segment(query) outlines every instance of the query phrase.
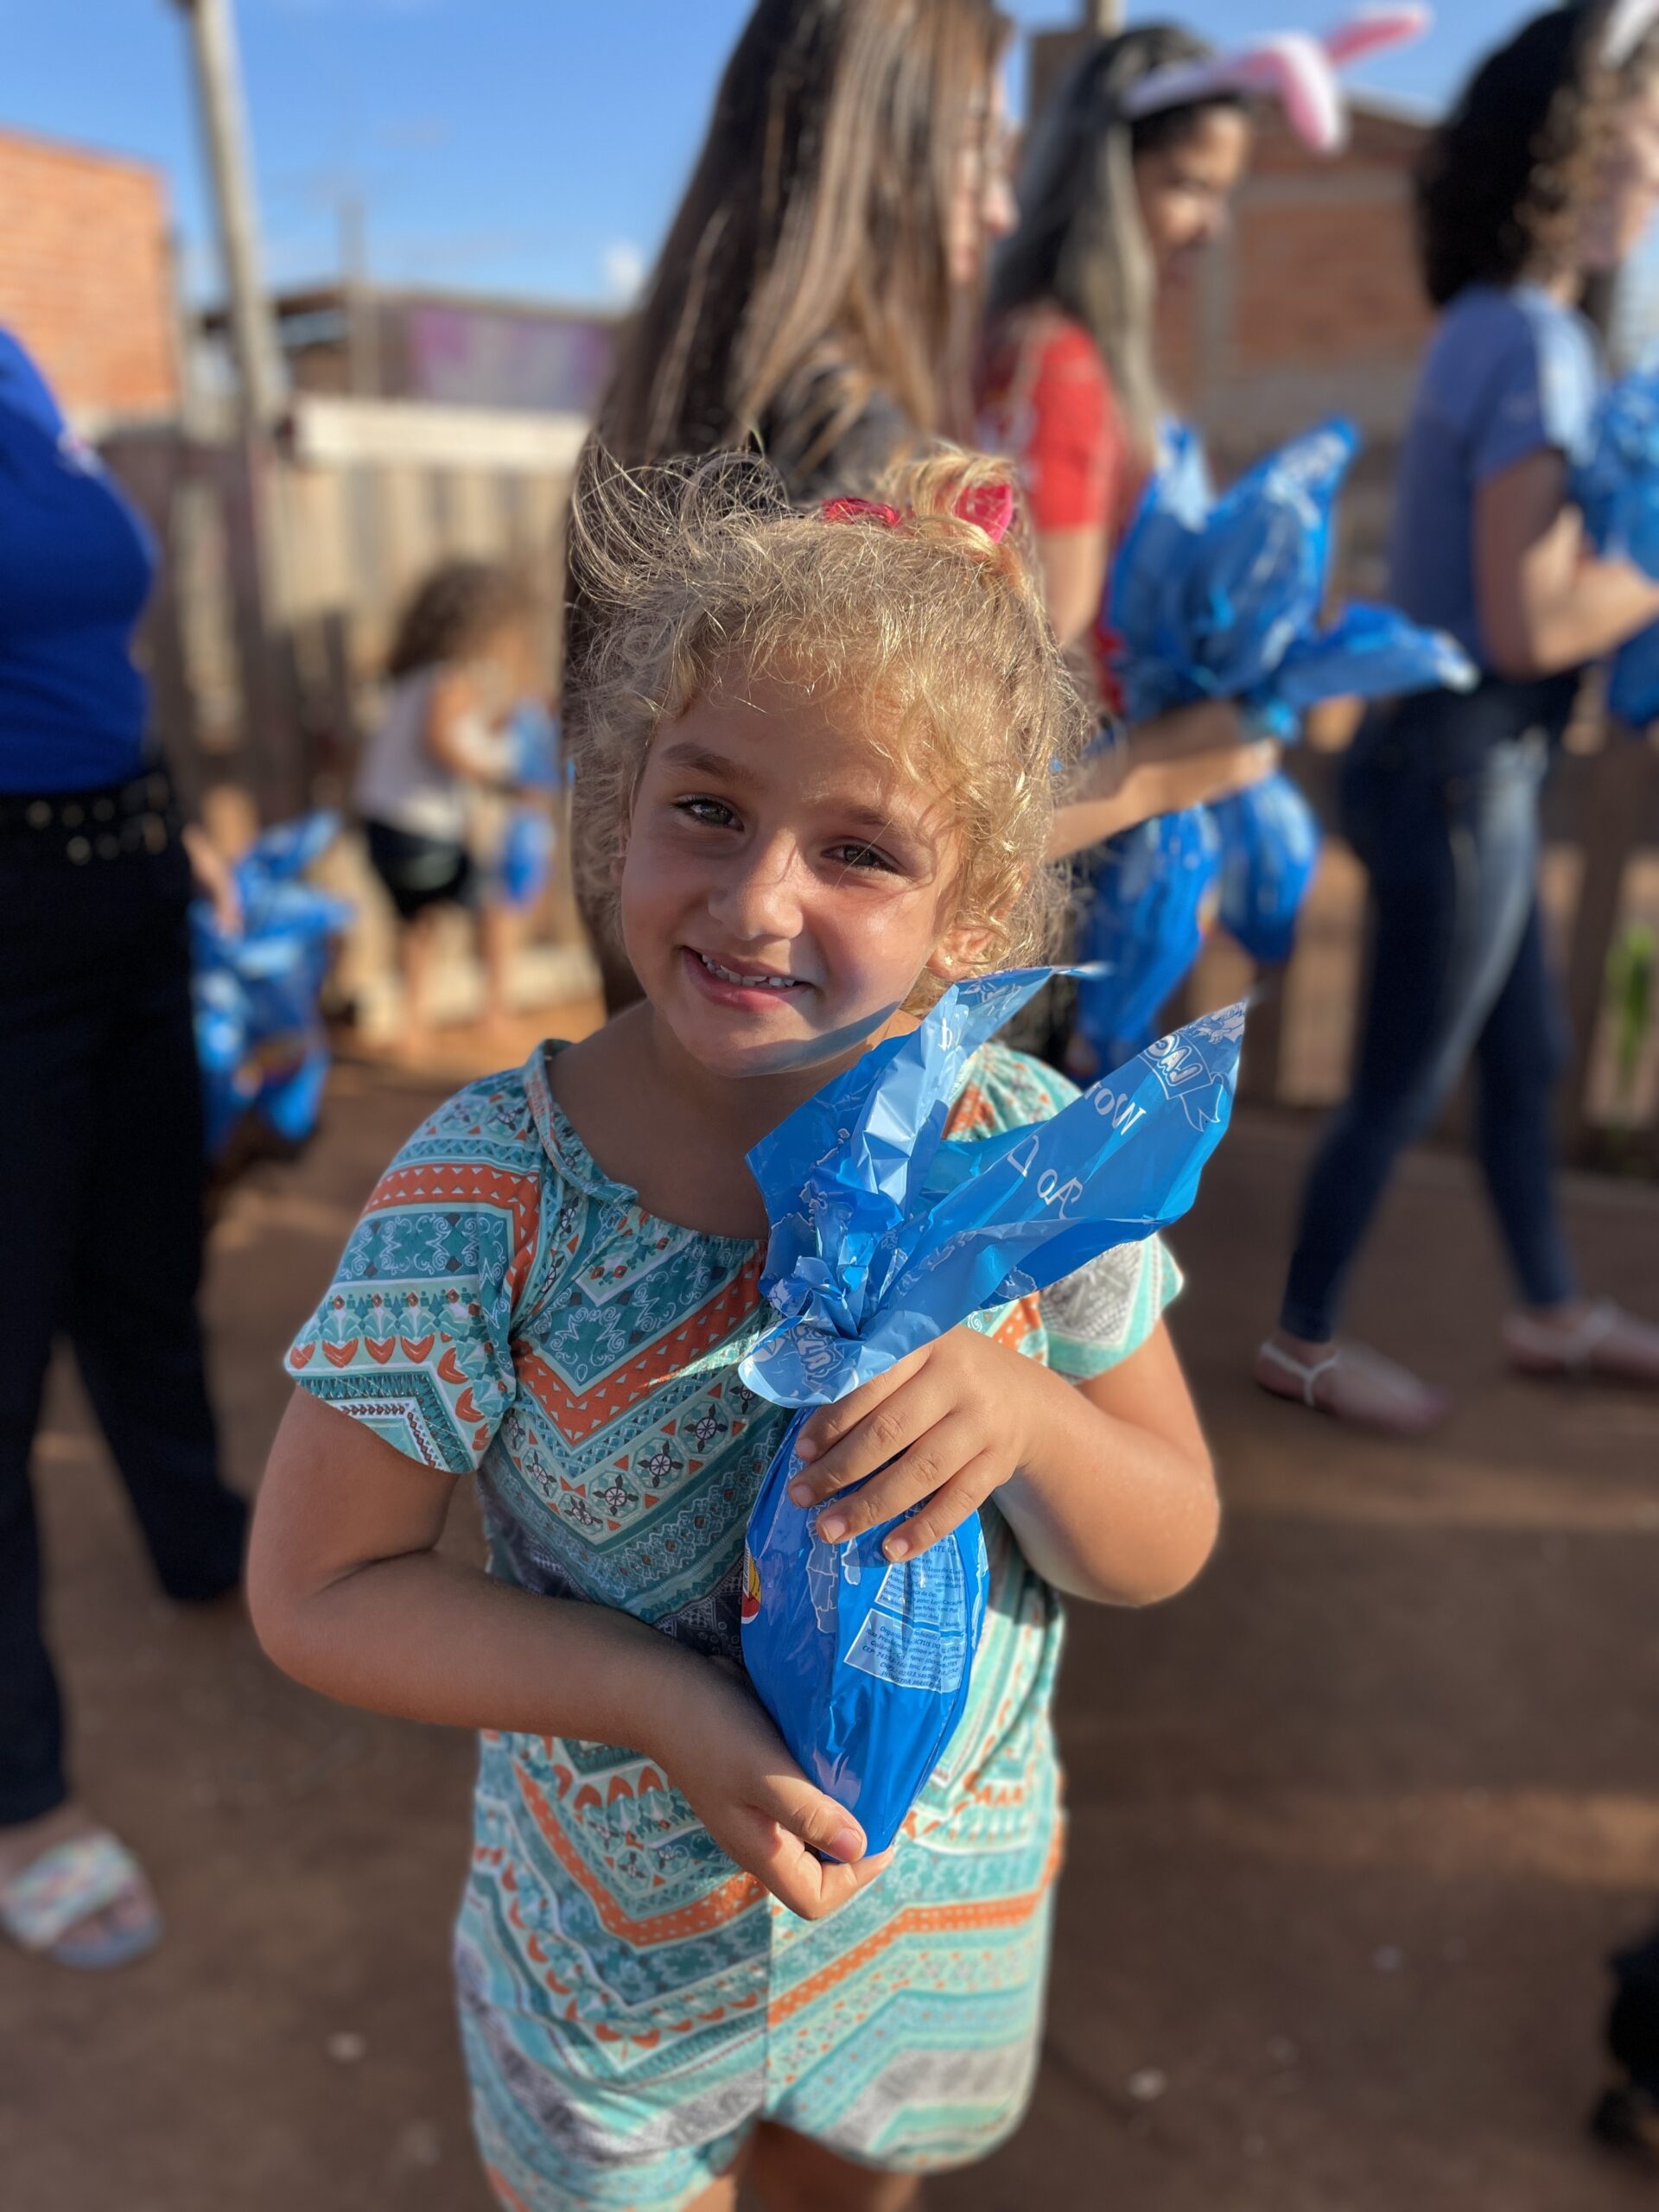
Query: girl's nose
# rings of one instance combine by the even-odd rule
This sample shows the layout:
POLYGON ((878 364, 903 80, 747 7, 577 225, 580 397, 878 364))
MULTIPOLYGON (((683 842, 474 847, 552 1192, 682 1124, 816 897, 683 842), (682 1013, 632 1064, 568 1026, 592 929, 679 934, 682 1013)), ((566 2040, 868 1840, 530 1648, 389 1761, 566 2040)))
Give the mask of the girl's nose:
POLYGON ((791 846, 782 842, 751 851, 719 884, 709 900, 711 916, 736 939, 752 943, 792 938, 799 932, 802 908, 798 855, 791 846))

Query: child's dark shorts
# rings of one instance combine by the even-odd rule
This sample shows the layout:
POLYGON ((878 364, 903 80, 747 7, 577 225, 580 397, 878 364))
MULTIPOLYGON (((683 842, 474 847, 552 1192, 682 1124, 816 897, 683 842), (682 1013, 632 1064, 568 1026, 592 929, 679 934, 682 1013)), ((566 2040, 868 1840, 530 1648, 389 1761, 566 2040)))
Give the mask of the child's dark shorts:
POLYGON ((390 895, 401 920, 410 921, 430 906, 448 903, 476 905, 482 887, 480 874, 463 846, 421 836, 373 819, 363 823, 370 861, 390 895))

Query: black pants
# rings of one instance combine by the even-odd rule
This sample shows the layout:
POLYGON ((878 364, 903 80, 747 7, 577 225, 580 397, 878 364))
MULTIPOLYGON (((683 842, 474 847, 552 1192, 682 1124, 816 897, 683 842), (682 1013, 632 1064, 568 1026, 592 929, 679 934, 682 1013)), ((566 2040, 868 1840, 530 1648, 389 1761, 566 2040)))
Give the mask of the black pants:
POLYGON ((202 1256, 200 1097, 188 999, 188 861, 177 845, 78 866, 22 832, 0 836, 0 1261, 7 1291, 0 1348, 0 1826, 48 1813, 67 1796, 60 1698, 41 1630, 41 1560, 28 1466, 53 1340, 67 1337, 164 1591, 180 1600, 204 1599, 233 1585, 238 1574, 247 1509, 219 1480, 195 1306, 202 1256))

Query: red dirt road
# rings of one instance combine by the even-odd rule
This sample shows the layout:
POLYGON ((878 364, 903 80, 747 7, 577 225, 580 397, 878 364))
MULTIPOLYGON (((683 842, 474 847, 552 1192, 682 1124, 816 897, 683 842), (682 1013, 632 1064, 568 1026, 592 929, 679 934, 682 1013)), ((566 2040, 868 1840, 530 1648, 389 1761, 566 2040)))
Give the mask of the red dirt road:
MULTIPOLYGON (((1606 1948, 1659 1910, 1659 1401, 1509 1382, 1493 1353, 1501 1284, 1466 1168, 1440 1156, 1414 1162, 1367 1268, 1357 1323, 1460 1392, 1462 1413, 1428 1449, 1363 1443, 1259 1395, 1244 1377, 1250 1343, 1271 1307, 1306 1131, 1290 1122, 1241 1119, 1177 1245, 1192 1278, 1177 1327, 1216 1441, 1230 1508, 1222 1555, 1195 1593, 1147 1616, 1075 1612, 1061 1703, 1073 1809, 1046 2067, 1031 2122, 999 2158, 932 2191, 942 2212, 1024 2212, 1034 2202, 1168 2212, 1619 2212, 1659 2196, 1586 2144, 1606 1948)), ((83 1787, 146 1856, 172 1923, 164 1951, 124 1976, 84 1980, 0 1951, 0 2202, 7 2212, 486 2212, 467 2136, 447 1983, 447 1926, 463 1870, 471 1748, 466 1739, 334 1709, 270 1672, 234 1611, 191 1618, 156 1598, 78 1393, 56 1389, 38 1466, 52 1554, 54 1631, 72 1696, 83 1787)), ((323 1138, 302 1166, 243 1185, 216 1235, 208 1306, 231 1468, 251 1489, 284 1395, 278 1351, 315 1294, 376 1173, 430 1094, 345 1071, 323 1138)), ((1585 1185, 1572 1215, 1595 1287, 1659 1304, 1659 1199, 1585 1185)))

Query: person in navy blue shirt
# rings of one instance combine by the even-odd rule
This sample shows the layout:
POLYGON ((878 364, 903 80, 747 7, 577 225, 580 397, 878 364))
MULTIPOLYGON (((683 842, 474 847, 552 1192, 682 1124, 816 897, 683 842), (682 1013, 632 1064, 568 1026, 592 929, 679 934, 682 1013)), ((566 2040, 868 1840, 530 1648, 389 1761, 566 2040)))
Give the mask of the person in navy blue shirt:
POLYGON ((68 1338, 163 1590, 181 1602, 210 1601, 238 1586, 246 1509, 220 1478, 195 1306, 202 1256, 202 1110, 191 1020, 187 918, 193 865, 164 766, 149 746, 147 690, 130 647, 154 576, 156 553, 143 520, 71 431, 37 369, 15 338, 0 329, 0 1204, 12 1293, 0 1382, 0 1928, 25 1947, 81 1967, 117 1965, 154 1945, 160 1917, 137 1861, 70 1796, 60 1697, 41 1628, 41 1567, 29 1464, 53 1341, 68 1338))
POLYGON ((1602 3, 1553 8, 1485 60, 1427 149, 1420 182, 1419 228, 1428 291, 1440 313, 1418 385, 1402 454, 1392 556, 1392 597, 1414 618, 1456 633, 1484 673, 1472 694, 1429 693, 1392 702, 1369 715, 1344 766, 1344 828, 1370 874, 1377 934, 1352 1095, 1325 1135, 1308 1183, 1278 1327, 1257 1355, 1256 1378, 1269 1390, 1372 1428, 1414 1434, 1442 1418, 1446 1400, 1390 1360, 1336 1338, 1345 1280, 1401 1149, 1430 1125, 1471 1058, 1478 1076, 1477 1149, 1518 1294, 1503 1335, 1510 1364, 1543 1377, 1580 1373, 1659 1383, 1659 1330, 1580 1292, 1557 1213, 1549 1108, 1563 1054, 1537 894, 1541 783, 1574 702, 1581 670, 1659 618, 1659 588, 1628 563, 1592 555, 1568 496, 1569 467, 1585 450, 1603 377, 1597 334, 1578 306, 1588 280, 1615 272, 1659 206, 1659 10, 1602 3))

